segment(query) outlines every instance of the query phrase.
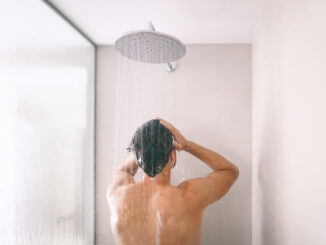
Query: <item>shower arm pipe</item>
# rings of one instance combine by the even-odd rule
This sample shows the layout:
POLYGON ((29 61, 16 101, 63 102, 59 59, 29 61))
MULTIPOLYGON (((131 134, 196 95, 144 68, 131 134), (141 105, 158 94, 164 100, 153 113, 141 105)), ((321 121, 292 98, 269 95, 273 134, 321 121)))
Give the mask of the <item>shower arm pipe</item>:
MULTIPOLYGON (((167 64, 166 62, 165 69, 170 72, 175 71, 176 67, 176 62, 168 62, 167 64)), ((154 32, 156 31, 152 23, 153 22, 148 22, 148 28, 150 31, 154 31, 154 32)))
POLYGON ((151 31, 156 31, 152 23, 153 22, 148 22, 148 29, 151 31))

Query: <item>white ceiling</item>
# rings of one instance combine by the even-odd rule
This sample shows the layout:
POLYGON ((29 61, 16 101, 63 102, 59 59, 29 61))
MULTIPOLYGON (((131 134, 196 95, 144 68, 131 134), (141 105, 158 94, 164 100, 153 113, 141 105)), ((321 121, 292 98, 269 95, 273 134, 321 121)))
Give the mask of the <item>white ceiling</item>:
POLYGON ((99 45, 109 45, 114 43, 115 39, 119 37, 122 33, 133 30, 147 29, 147 25, 148 21, 152 21, 157 31, 168 33, 175 36, 187 44, 204 43, 251 43, 251 38, 258 10, 259 0, 50 0, 55 5, 99 45))
POLYGON ((42 1, 36 0, 20 1, 14 0, 12 1, 6 1, 6 3, 2 4, 0 10, 0 48, 2 52, 10 47, 16 49, 19 47, 36 47, 38 48, 46 46, 63 47, 77 47, 91 46, 79 33, 60 17, 42 1))

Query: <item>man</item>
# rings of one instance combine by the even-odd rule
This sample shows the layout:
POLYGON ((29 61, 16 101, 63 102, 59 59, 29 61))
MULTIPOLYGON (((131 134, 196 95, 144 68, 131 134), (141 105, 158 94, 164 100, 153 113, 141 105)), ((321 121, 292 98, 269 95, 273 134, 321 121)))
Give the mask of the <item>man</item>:
POLYGON ((129 147, 133 154, 127 158, 116 172, 113 180, 108 189, 108 201, 111 212, 111 226, 118 245, 196 245, 201 244, 201 226, 204 209, 210 204, 218 200, 225 195, 237 178, 239 174, 238 168, 219 154, 188 140, 173 126, 165 120, 158 118, 142 125, 136 132, 129 147), (213 171, 205 177, 187 180, 176 186, 170 185, 171 170, 176 162, 176 154, 175 150, 186 151, 199 159, 210 167, 213 171), (133 178, 139 166, 145 173, 143 180, 136 184, 133 178))

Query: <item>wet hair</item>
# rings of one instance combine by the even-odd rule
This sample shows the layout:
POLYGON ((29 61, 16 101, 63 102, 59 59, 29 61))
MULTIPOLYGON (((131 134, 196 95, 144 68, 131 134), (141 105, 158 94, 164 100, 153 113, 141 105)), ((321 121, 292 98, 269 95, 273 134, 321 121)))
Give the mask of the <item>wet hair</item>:
POLYGON ((161 124, 159 120, 154 119, 145 123, 138 128, 132 138, 132 140, 127 150, 133 152, 135 156, 135 160, 137 164, 149 177, 153 177, 162 171, 168 162, 170 153, 173 148, 172 142, 173 138, 169 130, 165 126, 161 124))

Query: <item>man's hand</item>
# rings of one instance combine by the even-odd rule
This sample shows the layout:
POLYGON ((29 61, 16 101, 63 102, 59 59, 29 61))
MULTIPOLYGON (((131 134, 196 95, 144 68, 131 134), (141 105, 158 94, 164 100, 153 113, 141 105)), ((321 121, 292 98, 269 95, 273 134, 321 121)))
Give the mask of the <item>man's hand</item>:
POLYGON ((133 154, 130 154, 123 162, 119 168, 117 170, 124 171, 129 174, 133 176, 136 174, 138 167, 138 166, 135 161, 134 156, 133 154))
POLYGON ((181 134, 179 130, 174 127, 173 125, 161 118, 157 117, 157 119, 161 121, 159 122, 163 125, 169 130, 173 137, 174 138, 173 143, 174 148, 178 150, 186 150, 188 145, 188 140, 181 134))

